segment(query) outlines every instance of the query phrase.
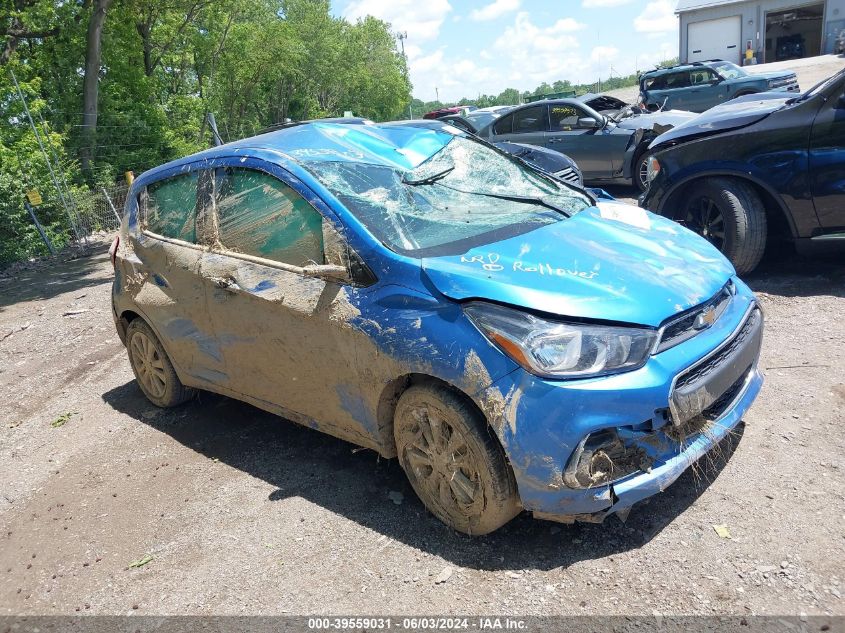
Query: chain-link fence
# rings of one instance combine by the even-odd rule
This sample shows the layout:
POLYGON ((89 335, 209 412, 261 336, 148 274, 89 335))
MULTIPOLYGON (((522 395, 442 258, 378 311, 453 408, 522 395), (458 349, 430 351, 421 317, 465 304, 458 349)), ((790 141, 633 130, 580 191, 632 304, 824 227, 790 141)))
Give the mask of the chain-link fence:
POLYGON ((74 204, 78 215, 79 229, 82 236, 88 236, 101 231, 109 232, 117 230, 120 224, 120 218, 128 191, 128 185, 122 184, 74 195, 74 204))

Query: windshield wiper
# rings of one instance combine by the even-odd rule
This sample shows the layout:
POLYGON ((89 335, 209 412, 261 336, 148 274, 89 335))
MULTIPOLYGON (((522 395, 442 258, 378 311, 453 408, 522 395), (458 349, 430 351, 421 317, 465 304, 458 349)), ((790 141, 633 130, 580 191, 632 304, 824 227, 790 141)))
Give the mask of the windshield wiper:
POLYGON ((452 166, 441 171, 421 179, 413 180, 409 180, 403 177, 402 182, 408 185, 414 186, 431 184, 443 178, 453 171, 456 167, 452 166))
POLYGON ((542 206, 559 213, 565 217, 571 217, 571 213, 566 210, 543 199, 538 197, 523 196, 473 191, 468 191, 446 185, 440 185, 451 190, 470 195, 477 195, 521 203, 532 204, 542 206))

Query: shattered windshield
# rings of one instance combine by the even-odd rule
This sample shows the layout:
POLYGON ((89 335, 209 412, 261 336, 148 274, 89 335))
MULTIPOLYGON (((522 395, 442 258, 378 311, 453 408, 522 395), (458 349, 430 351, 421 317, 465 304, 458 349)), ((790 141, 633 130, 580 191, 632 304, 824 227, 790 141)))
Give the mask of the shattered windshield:
POLYGON ((344 162, 309 161, 304 164, 379 240, 394 251, 417 256, 458 253, 471 247, 504 239, 559 221, 590 206, 591 202, 588 197, 478 141, 456 136, 439 151, 415 168, 408 170, 381 165, 344 162))

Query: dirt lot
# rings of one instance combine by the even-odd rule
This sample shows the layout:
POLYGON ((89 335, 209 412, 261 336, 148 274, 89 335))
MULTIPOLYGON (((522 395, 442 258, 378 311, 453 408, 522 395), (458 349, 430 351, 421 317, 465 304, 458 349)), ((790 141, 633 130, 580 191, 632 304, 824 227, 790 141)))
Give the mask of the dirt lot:
POLYGON ((111 272, 104 244, 91 257, 27 271, 0 281, 0 392, 3 396, 0 436, 0 602, 2 613, 53 614, 314 614, 610 614, 845 614, 845 457, 845 326, 845 261, 770 260, 750 280, 766 310, 767 330, 761 364, 768 383, 724 459, 700 465, 657 498, 635 507, 625 525, 613 516, 603 525, 558 525, 522 515, 491 537, 469 538, 450 531, 426 513, 394 461, 379 460, 376 455, 228 399, 210 395, 171 411, 157 411, 140 394, 111 321, 109 303, 111 272), (725 525, 731 538, 720 538, 713 525, 725 525))

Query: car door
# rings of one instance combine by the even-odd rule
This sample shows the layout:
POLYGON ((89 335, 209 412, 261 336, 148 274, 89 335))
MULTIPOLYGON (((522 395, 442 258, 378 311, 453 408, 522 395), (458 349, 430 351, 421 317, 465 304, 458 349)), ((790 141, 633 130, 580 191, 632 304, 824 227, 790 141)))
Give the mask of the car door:
POLYGON ((197 188, 201 173, 201 163, 181 167, 146 186, 139 194, 139 231, 129 236, 131 256, 125 259, 131 270, 126 271, 126 291, 131 293, 136 306, 161 340, 184 382, 199 382, 222 369, 222 358, 215 350, 214 334, 206 309, 204 284, 199 273, 203 249, 199 238, 203 229, 202 220, 197 213, 197 188))
POLYGON ((665 109, 689 109, 690 95, 691 88, 689 71, 685 70, 671 73, 665 76, 665 87, 661 94, 661 102, 657 105, 662 105, 665 98, 665 109))
POLYGON ((841 229, 845 232, 845 84, 841 80, 838 86, 824 103, 815 117, 810 136, 809 173, 811 191, 816 211, 820 224, 826 229, 841 229))
POLYGON ((718 90, 719 77, 710 68, 702 67, 689 72, 690 86, 686 93, 684 104, 684 109, 694 112, 703 112, 718 103, 724 98, 724 92, 718 90))
POLYGON ((508 142, 521 143, 541 146, 545 144, 546 131, 548 127, 548 107, 544 104, 522 107, 495 122, 492 128, 491 142, 508 142))
POLYGON ((349 345, 349 316, 354 314, 355 288, 344 282, 310 276, 303 267, 326 263, 324 235, 334 222, 319 212, 304 196, 314 199, 302 183, 279 168, 252 158, 236 157, 214 165, 213 192, 208 199, 214 219, 210 251, 203 257, 202 274, 207 283, 207 305, 227 367, 218 384, 250 401, 336 435, 367 444, 365 428, 346 411, 342 400, 349 391, 355 393, 360 374, 356 349, 349 345))
MULTIPOLYGON (((601 126, 601 115, 574 104, 551 104, 549 110, 549 118, 550 129, 546 136, 546 147, 565 154, 571 158, 582 172, 585 181, 610 178, 614 170, 612 139, 605 134, 605 130, 601 126), (591 128, 579 126, 579 122, 585 119, 593 119, 599 127, 591 128)), ((620 150, 624 152, 624 142, 620 150)))

